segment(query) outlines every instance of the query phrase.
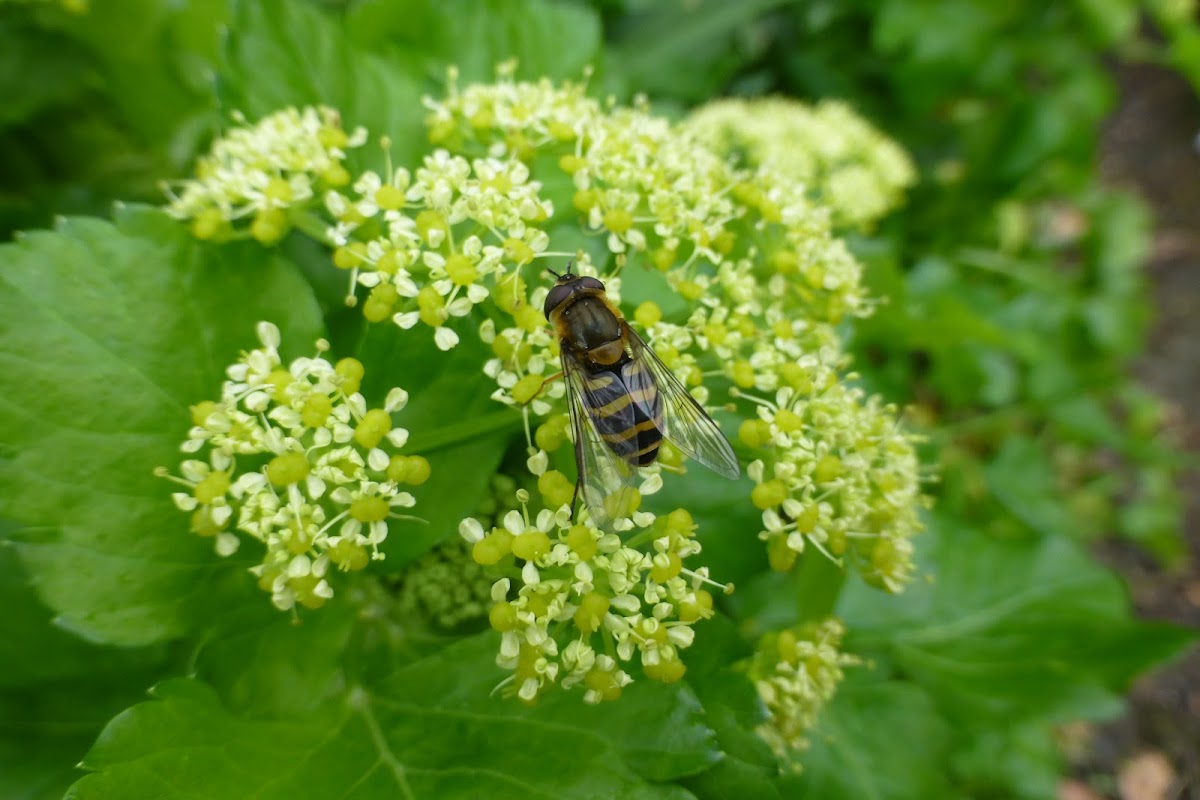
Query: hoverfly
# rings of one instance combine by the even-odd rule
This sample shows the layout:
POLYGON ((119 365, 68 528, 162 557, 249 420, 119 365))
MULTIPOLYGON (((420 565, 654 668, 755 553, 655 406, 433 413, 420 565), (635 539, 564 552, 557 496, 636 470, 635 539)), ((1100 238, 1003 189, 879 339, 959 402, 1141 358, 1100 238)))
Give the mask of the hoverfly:
POLYGON ((604 284, 597 278, 572 274, 570 263, 563 274, 551 272, 557 279, 545 300, 544 314, 557 330, 562 368, 566 383, 577 470, 573 512, 581 493, 595 523, 601 526, 629 511, 630 487, 638 469, 656 461, 664 437, 686 455, 726 478, 737 479, 741 469, 731 446, 712 419, 640 337, 607 298, 604 284))

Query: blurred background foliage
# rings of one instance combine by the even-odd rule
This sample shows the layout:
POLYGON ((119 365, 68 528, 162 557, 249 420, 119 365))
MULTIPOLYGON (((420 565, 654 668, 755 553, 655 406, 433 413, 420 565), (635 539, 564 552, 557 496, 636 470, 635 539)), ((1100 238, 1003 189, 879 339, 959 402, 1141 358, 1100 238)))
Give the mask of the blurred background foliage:
MULTIPOLYGON (((943 550, 958 530, 981 552, 1024 540, 1044 553, 1048 542, 1118 537, 1134 542, 1171 569, 1186 559, 1177 473, 1190 462, 1163 437, 1164 406, 1131 377, 1130 364, 1144 349, 1151 310, 1142 271, 1153 222, 1140 199, 1102 185, 1097 172, 1098 130, 1117 99, 1111 65, 1124 61, 1152 62, 1175 70, 1200 91, 1200 34, 1194 4, 1185 0, 740 0, 424 0, 272 4, 146 0, 0 3, 0 239, 49 224, 57 214, 111 216, 114 201, 161 201, 160 181, 180 178, 236 108, 254 119, 303 94, 340 108, 351 123, 391 132, 398 162, 423 149, 418 97, 441 86, 447 65, 457 64, 465 81, 490 79, 496 62, 517 54, 522 77, 578 78, 587 64, 596 65, 593 88, 625 100, 644 92, 658 111, 677 116, 717 96, 782 94, 808 101, 843 99, 913 154, 921 175, 905 206, 871 230, 844 232, 867 267, 867 286, 883 303, 851 333, 858 371, 866 388, 911 408, 911 421, 928 436, 926 462, 936 474, 935 537, 943 550), (330 19, 345 31, 335 44, 318 32, 330 19), (408 83, 384 79, 384 64, 402 65, 408 83), (257 34, 269 29, 287 30, 285 41, 257 34), (214 76, 252 74, 256 79, 238 83, 214 76)), ((1001 742, 982 738, 954 755, 955 783, 973 797, 1040 797, 1058 771, 1047 731, 1029 716, 1001 742)), ((851 689, 848 702, 870 703, 870 684, 851 689)), ((73 733, 85 740, 92 721, 73 733)))

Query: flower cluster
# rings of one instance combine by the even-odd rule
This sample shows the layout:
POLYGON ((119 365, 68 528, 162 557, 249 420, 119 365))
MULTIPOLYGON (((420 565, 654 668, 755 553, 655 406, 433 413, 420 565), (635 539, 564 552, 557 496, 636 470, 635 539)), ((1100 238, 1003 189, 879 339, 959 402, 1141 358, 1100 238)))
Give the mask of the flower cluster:
POLYGON ((530 179, 530 170, 523 162, 509 157, 466 158, 439 148, 411 175, 407 169, 390 169, 385 177, 369 171, 355 182, 349 194, 332 191, 325 196, 325 205, 335 224, 328 233, 336 247, 333 264, 351 272, 351 298, 355 284, 369 289, 362 313, 371 322, 390 320, 405 330, 421 322, 434 330, 435 343, 444 351, 458 344, 458 334, 447 325, 450 319, 467 316, 475 306, 492 298, 504 283, 504 276, 545 253, 550 238, 538 225, 554 214, 553 204, 540 196, 541 184, 530 179))
POLYGON ((474 561, 508 573, 493 584, 489 623, 503 635, 497 663, 514 673, 505 682, 524 702, 532 702, 556 685, 566 689, 582 685, 586 703, 614 700, 633 678, 626 670, 636 659, 645 677, 670 683, 679 680, 686 670, 679 653, 693 643, 693 623, 712 615, 713 597, 702 586, 714 585, 703 568, 694 571, 683 567, 684 560, 701 552, 694 537, 695 525, 687 511, 679 508, 662 517, 636 510, 626 522, 627 538, 600 530, 586 521, 572 523, 569 505, 541 509, 532 517, 528 510, 528 493, 518 490, 522 511, 509 511, 498 525, 487 532, 479 521, 468 517, 460 527, 460 535, 471 544, 474 561))
POLYGON ((812 728, 821 709, 834 695, 844 676, 843 668, 861 663, 858 658, 839 650, 845 631, 841 621, 829 619, 767 634, 760 639, 754 656, 743 664, 769 714, 769 718, 757 731, 782 760, 790 760, 807 747, 806 732, 812 728))
MULTIPOLYGON (((575 187, 570 206, 584 228, 602 234, 607 251, 617 264, 636 257, 644 266, 664 273, 668 288, 689 308, 683 318, 668 318, 660 303, 644 300, 632 315, 657 353, 703 403, 712 400, 707 378, 720 377, 735 396, 756 404, 757 417, 742 424, 741 440, 767 452, 749 470, 757 485, 751 498, 764 513, 764 535, 775 567, 789 569, 808 541, 834 559, 847 552, 869 583, 898 592, 912 572, 910 539, 918 530, 919 481, 912 438, 898 428, 894 411, 842 382, 848 361, 834 326, 847 314, 867 313, 857 263, 831 230, 826 208, 806 197, 800 178, 773 168, 736 170, 700 144, 689 127, 672 126, 641 107, 613 109, 585 96, 578 86, 502 81, 495 85, 452 88, 445 102, 431 102, 431 137, 454 148, 479 147, 494 156, 524 150, 552 153, 575 187), (774 403, 754 393, 775 395, 774 403)), ((507 327, 493 317, 482 322, 480 334, 496 353, 485 369, 498 383, 495 399, 547 416, 533 437, 539 451, 529 462, 541 488, 569 492, 568 480, 544 469, 548 454, 565 445, 567 421, 543 382, 555 368, 557 345, 537 311, 545 297, 545 286, 529 291, 519 274, 506 281, 502 308, 514 317, 507 327)), ((912 180, 905 155, 841 106, 826 103, 814 115, 814 127, 846 124, 841 146, 829 142, 805 151, 814 165, 847 170, 852 159, 875 166, 880 179, 893 182, 893 195, 912 180)), ((574 269, 583 274, 596 273, 586 253, 574 269)), ((605 277, 610 296, 619 299, 620 278, 605 277)))
POLYGON ((470 545, 460 538, 451 538, 440 544, 406 568, 395 585, 397 596, 395 606, 400 618, 410 623, 414 617, 429 620, 437 627, 448 630, 486 616, 490 605, 492 581, 486 576, 484 567, 472 559, 470 545))
POLYGON ((864 401, 862 391, 839 381, 830 372, 822 382, 801 388, 788 386, 777 391, 772 401, 743 394, 757 404, 758 418, 744 421, 738 431, 741 442, 767 455, 752 462, 747 470, 755 485, 750 499, 762 512, 764 529, 759 535, 767 544, 771 567, 782 572, 791 569, 799 555, 811 546, 837 561, 847 555, 867 583, 890 592, 900 592, 913 575, 911 538, 922 529, 917 511, 922 504, 914 437, 897 426, 894 409, 873 398, 864 401))
POLYGON ((832 209, 839 226, 867 229, 902 202, 905 190, 916 182, 916 172, 910 159, 903 150, 839 100, 822 100, 813 107, 788 98, 724 99, 710 102, 691 113, 684 126, 718 152, 738 155, 748 167, 761 168, 805 187, 811 195, 832 209))
POLYGON ((278 353, 280 333, 273 323, 258 324, 260 347, 245 353, 228 371, 219 401, 204 401, 192 407, 193 426, 180 449, 199 458, 184 459, 174 480, 187 488, 172 495, 176 506, 191 515, 191 531, 214 538, 216 552, 227 557, 240 547, 239 531, 266 545, 262 562, 252 570, 279 609, 322 606, 334 593, 328 579, 330 569, 361 570, 373 559, 383 558, 378 547, 388 536, 388 520, 415 501, 401 486, 422 484, 430 474, 425 458, 394 453, 406 443, 409 432, 393 425, 391 415, 405 406, 408 394, 399 388, 390 391, 383 408, 369 409, 358 389, 365 369, 352 357, 331 364, 318 354, 328 346, 319 341, 317 357, 295 359, 285 368, 278 353))
MULTIPOLYGON (((483 368, 493 398, 525 413, 529 477, 508 487, 509 496, 459 527, 479 573, 462 596, 446 591, 450 574, 440 561, 413 572, 413 600, 454 621, 447 597, 476 612, 480 575, 491 576, 489 622, 503 635, 498 663, 512 671, 508 690, 529 703, 552 688, 582 686, 588 703, 614 699, 637 672, 665 682, 681 678, 695 622, 713 613, 706 568, 683 567, 700 550, 686 509, 656 516, 637 505, 683 467, 682 455, 665 442, 656 467, 644 470, 631 511, 602 529, 570 512, 575 478, 558 470, 573 443, 558 370, 559 341, 542 313, 550 282, 541 273, 572 261, 574 273, 600 277, 614 306, 632 284, 639 294, 627 315, 658 356, 703 405, 744 415, 738 438, 752 453, 750 501, 762 511, 764 538, 773 568, 788 569, 810 549, 854 568, 872 585, 896 592, 910 579, 920 493, 913 438, 898 427, 895 410, 855 388, 837 326, 872 309, 861 283, 861 267, 835 231, 835 224, 867 225, 896 203, 913 176, 905 155, 839 105, 820 105, 802 136, 790 108, 769 105, 775 132, 711 134, 723 126, 697 117, 682 126, 652 115, 643 100, 626 107, 589 97, 585 83, 517 82, 509 63, 494 83, 459 86, 452 71, 444 97, 426 99, 428 135, 434 150, 419 163, 325 182, 323 193, 306 201, 337 266, 348 274, 348 296, 368 321, 428 330, 442 351, 475 334, 492 350, 483 368), (740 166, 722 154, 731 145, 748 155, 740 166), (780 147, 797 153, 792 164, 771 152, 780 147)), ((840 627, 830 623, 769 638, 774 655, 752 669, 775 720, 776 742, 794 742, 836 682, 840 627)), ((254 205, 249 194, 227 205, 254 205)))
POLYGON ((350 175, 343 165, 347 149, 363 145, 368 134, 362 127, 349 134, 343 130, 339 115, 333 108, 321 107, 291 108, 272 114, 251 127, 239 113, 232 116, 237 126, 213 144, 209 153, 198 161, 195 179, 182 182, 178 187, 166 186, 171 201, 165 209, 173 217, 190 221, 196 238, 221 240, 235 236, 246 225, 250 236, 266 244, 281 240, 293 224, 287 210, 306 205, 323 190, 348 184, 350 175))

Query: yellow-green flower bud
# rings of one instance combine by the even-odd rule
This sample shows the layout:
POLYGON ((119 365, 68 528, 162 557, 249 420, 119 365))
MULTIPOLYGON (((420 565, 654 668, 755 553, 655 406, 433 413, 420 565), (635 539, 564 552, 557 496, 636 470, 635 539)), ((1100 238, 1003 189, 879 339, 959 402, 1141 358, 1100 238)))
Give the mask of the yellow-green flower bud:
POLYGON ((631 213, 624 209, 610 209, 603 214, 603 225, 610 231, 619 235, 628 231, 633 225, 633 217, 631 213))
POLYGON ((221 210, 217 208, 208 208, 198 213, 193 220, 191 228, 192 233, 197 239, 209 241, 219 240, 229 233, 230 227, 221 210))
POLYGON ((755 375, 754 370, 749 361, 743 360, 736 360, 731 366, 731 378, 736 385, 742 388, 752 388, 755 384, 755 375))
POLYGON ((370 560, 370 555, 365 547, 349 539, 341 539, 327 551, 332 563, 344 571, 356 571, 365 568, 370 560))
POLYGON ((193 489, 193 495, 200 504, 209 504, 225 495, 230 486, 230 477, 228 473, 220 471, 215 471, 210 473, 197 483, 193 489))
POLYGON ((372 288, 363 306, 363 315, 370 322, 378 323, 388 319, 392 316, 396 304, 399 300, 399 294, 395 286, 389 283, 381 283, 372 288))
POLYGON ((751 498, 754 505, 761 510, 766 510, 781 505, 788 496, 788 488, 784 481, 777 479, 772 479, 754 487, 751 493, 751 498))
POLYGON ((367 246, 362 242, 352 242, 336 249, 333 254, 333 262, 336 268, 347 270, 362 266, 366 262, 367 246))
POLYGON ((373 409, 366 412, 354 432, 354 438, 362 446, 368 448, 375 448, 392 427, 391 416, 384 409, 373 409))
POLYGON ((545 555, 550 551, 551 543, 547 534, 539 530, 531 529, 515 536, 511 546, 513 554, 517 557, 529 561, 533 561, 545 555))
POLYGON ((364 523, 378 522, 386 519, 390 511, 390 506, 385 498, 377 496, 365 496, 354 499, 349 505, 349 515, 354 519, 364 523))
POLYGON ((546 507, 553 509, 571 502, 574 495, 574 485, 562 472, 555 470, 548 470, 538 477, 538 487, 545 500, 546 507))
POLYGON ((641 327, 648 328, 660 321, 663 316, 662 310, 657 304, 652 301, 645 301, 638 306, 634 313, 634 319, 641 327))
POLYGON ((695 600, 685 600, 680 603, 679 617, 682 622, 689 623, 702 619, 706 619, 712 616, 713 600, 711 593, 701 589, 694 591, 695 600))
POLYGON ((678 555, 674 553, 668 553, 662 559, 665 563, 657 563, 661 558, 656 556, 655 565, 650 568, 650 575, 653 580, 659 583, 664 583, 679 574, 682 568, 682 561, 678 555))
POLYGON ((528 332, 535 332, 543 328, 545 324, 545 319, 541 311, 528 304, 522 304, 514 310, 513 315, 515 324, 520 328, 528 332))
POLYGON ((482 565, 494 565, 511 552, 513 539, 513 535, 505 529, 495 529, 489 534, 485 536, 473 545, 472 552, 472 557, 475 562, 482 565))
POLYGON ((493 605, 488 614, 490 624, 493 629, 502 633, 514 630, 519 626, 517 611, 512 604, 506 601, 502 601, 493 605))
POLYGON ((340 360, 335 364, 334 371, 342 379, 341 390, 347 395, 353 394, 359 390, 362 378, 365 373, 365 369, 361 362, 354 358, 348 357, 340 360))
POLYGON ((566 431, 569 424, 569 417, 564 414, 558 414, 550 418, 536 429, 534 436, 535 442, 539 448, 549 453, 555 451, 566 442, 566 431))
POLYGON ((666 531, 686 538, 690 538, 697 527, 691 514, 686 509, 678 508, 668 514, 666 518, 666 531))
POLYGON ((276 456, 267 464, 266 471, 267 478, 273 485, 281 487, 293 484, 303 480, 308 476, 311 470, 311 466, 304 452, 290 452, 276 456))
POLYGON ((680 296, 689 301, 698 301, 704 294, 704 289, 702 285, 697 282, 689 280, 684 280, 679 283, 677 287, 677 291, 680 296))
POLYGON ((573 526, 568 530, 566 541, 568 545, 579 557, 581 561, 589 561, 596 553, 598 549, 597 541, 589 528, 581 523, 573 526))
POLYGON ((306 426, 312 428, 322 427, 328 419, 332 411, 333 403, 327 395, 311 395, 304 400, 300 414, 302 423, 306 426))
POLYGON ((770 537, 767 543, 768 562, 771 569, 777 572, 789 572, 794 566, 799 553, 788 547, 786 534, 778 534, 770 537))
POLYGON ((250 231, 252 237, 261 243, 269 245, 277 242, 285 236, 289 229, 287 214, 281 209, 275 208, 261 210, 257 212, 251 224, 250 231))
POLYGON ((431 474, 431 468, 427 459, 418 455, 407 456, 403 455, 393 455, 390 459, 386 472, 389 479, 396 482, 411 485, 420 485, 426 482, 431 474))
POLYGON ((596 668, 589 672, 584 679, 584 685, 590 690, 597 693, 603 701, 616 701, 621 695, 622 689, 614 673, 596 668))
POLYGON ((843 473, 843 465, 841 459, 832 454, 825 454, 818 462, 814 470, 813 477, 818 483, 825 483, 838 479, 843 473))
POLYGON ((397 210, 403 208, 406 202, 405 193, 397 187, 392 185, 383 185, 375 192, 375 200, 380 209, 386 210, 397 210))
POLYGON ((739 426, 738 435, 739 440, 751 447, 763 447, 770 443, 772 437, 770 424, 764 420, 756 418, 744 420, 739 426))
POLYGON ((610 599, 602 594, 594 591, 586 594, 580 599, 578 607, 573 617, 576 627, 585 634, 590 634, 599 629, 610 606, 610 599))
POLYGON ((783 433, 793 433, 801 430, 804 425, 802 418, 794 412, 786 408, 782 408, 775 414, 775 424, 783 433))
POLYGON ((214 401, 204 400, 190 407, 191 417, 194 424, 201 427, 206 427, 206 422, 209 417, 220 408, 214 401))
POLYGON ((644 665, 644 672, 648 678, 667 684, 676 682, 683 678, 686 672, 686 665, 677 658, 669 660, 662 660, 655 664, 644 665))
POLYGON ((267 376, 267 382, 273 386, 272 395, 272 399, 277 403, 283 404, 287 402, 287 395, 286 390, 295 380, 294 376, 286 369, 275 369, 267 376))
POLYGON ((456 286, 468 286, 477 280, 479 276, 478 271, 469 257, 460 253, 454 253, 446 259, 445 269, 448 277, 456 286))
POLYGON ((544 380, 541 375, 530 374, 520 379, 513 387, 511 391, 512 396, 515 402, 521 405, 525 405, 534 399, 541 390, 544 380))

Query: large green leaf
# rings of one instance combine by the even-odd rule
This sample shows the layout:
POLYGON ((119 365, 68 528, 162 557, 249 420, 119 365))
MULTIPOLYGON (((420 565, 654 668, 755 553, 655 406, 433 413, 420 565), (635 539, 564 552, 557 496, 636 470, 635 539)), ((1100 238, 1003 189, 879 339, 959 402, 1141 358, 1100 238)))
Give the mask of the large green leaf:
POLYGON ((95 773, 80 780, 69 795, 74 798, 219 796, 292 797, 477 797, 481 791, 495 798, 691 798, 683 789, 651 784, 648 780, 667 780, 707 766, 712 760, 711 735, 700 722, 699 707, 683 688, 648 685, 632 702, 592 708, 582 706, 576 694, 529 709, 487 691, 500 675, 494 666, 495 636, 477 636, 406 667, 379 686, 355 685, 315 709, 275 719, 251 719, 234 714, 209 686, 197 680, 171 680, 154 689, 156 700, 131 708, 111 722, 83 763, 95 773))
POLYGON ((1062 720, 1111 712, 1116 697, 1136 674, 1178 653, 1196 638, 1195 632, 1165 624, 1134 620, 1127 597, 1119 581, 1061 537, 1004 542, 936 518, 929 532, 919 540, 926 580, 918 580, 898 597, 886 596, 853 580, 843 590, 841 612, 849 630, 847 650, 875 657, 926 687, 948 717, 968 720, 1001 719, 1007 723, 1025 719, 1062 720))
POLYGON ((928 695, 912 685, 891 681, 881 681, 864 667, 851 670, 832 701, 822 712, 815 729, 808 735, 812 746, 802 755, 803 773, 780 781, 784 796, 824 800, 828 798, 855 798, 859 800, 922 800, 926 798, 954 798, 943 765, 951 738, 951 730, 937 712, 928 695))
POLYGON ((51 625, 49 611, 40 604, 11 548, 0 550, 0 638, 0 796, 7 798, 58 798, 78 776, 74 768, 107 720, 126 706, 144 698, 144 691, 170 670, 165 647, 129 649, 108 648, 88 644, 51 625))
POLYGON ((771 23, 767 13, 785 4, 784 0, 743 0, 736 2, 709 0, 687 2, 673 0, 649 5, 644 13, 629 15, 612 26, 610 68, 636 90, 657 93, 690 102, 700 102, 718 94, 740 65, 731 44, 742 45, 749 49, 764 42, 771 35, 771 23))
MULTIPOLYGON (((379 57, 352 47, 340 22, 307 3, 292 3, 281 0, 237 2, 221 75, 229 106, 255 119, 289 106, 324 104, 340 110, 348 130, 360 125, 366 126, 374 142, 384 135, 391 136, 393 156, 400 165, 414 161, 424 149, 423 120, 425 112, 420 102, 421 86, 410 72, 402 71, 379 57)), ((381 163, 377 147, 369 144, 367 158, 381 163)))
POLYGON ((88 47, 98 63, 99 83, 103 86, 106 100, 120 113, 121 121, 157 157, 167 156, 173 172, 183 169, 201 143, 220 123, 215 114, 215 92, 212 79, 217 43, 222 29, 228 24, 225 0, 195 0, 186 4, 163 0, 90 0, 88 14, 66 15, 59 21, 62 30, 88 47))
POLYGON ((688 789, 704 800, 747 797, 769 799, 782 797, 776 784, 780 763, 764 740, 757 735, 755 728, 766 720, 767 714, 754 686, 744 672, 731 669, 729 665, 749 655, 746 643, 729 617, 719 614, 703 624, 695 644, 685 655, 688 668, 687 681, 699 697, 704 708, 706 723, 713 728, 722 757, 707 770, 684 781, 688 789))
POLYGON ((79 100, 92 76, 93 64, 89 54, 73 42, 10 18, 0 22, 0 128, 26 121, 46 108, 79 100))
POLYGON ((282 328, 285 350, 308 353, 321 325, 309 288, 287 262, 254 245, 207 247, 194 243, 183 227, 152 210, 127 210, 115 225, 91 220, 66 220, 53 232, 38 232, 0 249, 0 368, 7 377, 0 400, 0 513, 25 525, 17 548, 37 590, 62 625, 87 638, 113 644, 145 644, 181 635, 215 613, 226 593, 248 583, 242 572, 212 554, 211 543, 188 534, 186 518, 170 504, 170 485, 153 475, 155 467, 179 463, 178 444, 190 424, 188 405, 218 394, 224 368, 254 342, 254 322, 267 318, 282 328))
POLYGON ((427 703, 426 694, 436 695, 438 709, 482 714, 496 718, 561 728, 564 734, 575 729, 603 739, 640 774, 652 780, 668 780, 699 772, 713 763, 718 757, 712 733, 704 723, 701 709, 692 691, 680 685, 667 686, 645 679, 626 687, 619 701, 592 706, 583 704, 579 692, 551 694, 531 710, 514 701, 488 695, 506 674, 493 665, 498 641, 492 633, 469 638, 394 674, 381 686, 380 693, 396 703, 427 703))
POLYGON ((370 0, 354 4, 346 24, 356 42, 374 49, 388 49, 397 57, 418 62, 426 73, 439 79, 448 65, 457 66, 464 81, 492 81, 496 65, 513 58, 518 61, 518 75, 534 79, 542 77, 580 79, 586 66, 594 63, 601 53, 601 24, 595 12, 581 5, 541 0, 416 0, 402 4, 380 0, 370 0))
POLYGON ((983 470, 992 493, 1012 514, 1038 533, 1047 536, 1080 535, 1088 532, 1078 530, 1080 522, 1072 517, 1056 484, 1058 480, 1041 444, 1027 437, 1013 435, 1006 439, 995 456, 983 470))

